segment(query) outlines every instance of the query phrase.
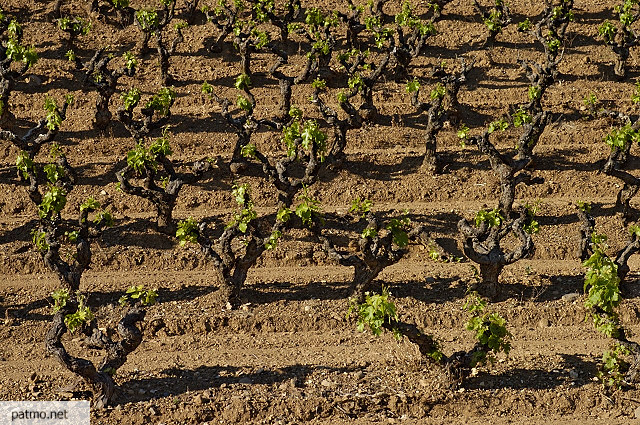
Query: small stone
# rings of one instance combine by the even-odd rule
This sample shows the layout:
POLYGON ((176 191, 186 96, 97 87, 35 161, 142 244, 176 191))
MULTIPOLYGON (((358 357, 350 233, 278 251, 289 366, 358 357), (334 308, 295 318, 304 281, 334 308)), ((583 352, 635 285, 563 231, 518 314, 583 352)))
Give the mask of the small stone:
POLYGON ((34 75, 29 75, 26 80, 27 84, 28 84, 31 86, 38 86, 42 84, 43 83, 43 79, 41 77, 34 75))
POLYGON ((327 379, 325 379, 321 381, 320 385, 326 387, 332 387, 334 385, 333 382, 332 382, 327 379))
POLYGON ((419 381, 419 385, 422 387, 428 387, 429 385, 429 381, 425 379, 420 379, 419 381))
POLYGON ((253 381, 248 377, 243 377, 238 380, 238 382, 241 384, 253 384, 253 381))
POLYGON ((312 307, 308 305, 305 305, 304 307, 304 311, 307 312, 311 311, 312 309, 312 307))
POLYGON ((364 372, 360 371, 358 371, 354 374, 354 378, 357 380, 361 380, 360 379, 364 378, 365 375, 364 372))
POLYGON ((204 400, 201 394, 199 394, 194 397, 193 402, 196 405, 202 405, 204 404, 204 400))
POLYGON ((550 326, 550 323, 548 319, 544 318, 542 318, 538 323, 538 327, 541 328, 545 328, 550 326))
POLYGON ((562 300, 569 303, 573 302, 579 298, 580 296, 580 294, 576 293, 569 293, 562 296, 562 300))
POLYGON ((141 388, 139 389, 138 389, 137 393, 140 395, 144 395, 146 394, 146 390, 141 388))
POLYGON ((635 409, 634 414, 636 419, 640 419, 640 406, 635 409))
POLYGON ((575 380, 579 378, 579 374, 577 370, 573 369, 572 369, 570 370, 569 371, 569 375, 571 379, 575 380))
POLYGON ((100 195, 105 196, 107 195, 107 192, 105 190, 101 190, 100 193, 100 195))
POLYGON ((158 415, 158 411, 152 406, 150 407, 149 408, 149 413, 153 416, 154 416, 158 415))

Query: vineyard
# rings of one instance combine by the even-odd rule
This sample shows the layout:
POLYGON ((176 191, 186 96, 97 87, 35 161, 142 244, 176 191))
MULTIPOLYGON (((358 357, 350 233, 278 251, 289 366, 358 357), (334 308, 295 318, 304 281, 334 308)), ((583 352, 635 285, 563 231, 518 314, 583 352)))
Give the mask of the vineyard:
POLYGON ((640 289, 640 207, 638 203, 640 124, 640 1, 504 0, 333 0, 317 3, 300 0, 102 0, 80 1, 11 0, 0 5, 0 299, 0 400, 91 400, 92 424, 335 423, 628 423, 640 417, 640 289))

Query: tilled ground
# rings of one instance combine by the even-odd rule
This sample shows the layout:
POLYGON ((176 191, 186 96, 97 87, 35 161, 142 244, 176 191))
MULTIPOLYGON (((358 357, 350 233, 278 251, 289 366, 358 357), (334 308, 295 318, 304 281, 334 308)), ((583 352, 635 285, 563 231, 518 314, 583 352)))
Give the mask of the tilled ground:
MULTIPOLYGON (((514 338, 512 351, 492 365, 479 368, 461 389, 449 390, 440 375, 409 342, 359 333, 346 317, 351 269, 337 266, 302 232, 292 232, 252 270, 242 295, 246 303, 238 312, 223 311, 212 266, 194 247, 180 247, 170 238, 153 231, 151 205, 117 191, 115 174, 132 145, 125 130, 116 123, 103 135, 90 128, 96 93, 79 91, 76 73, 63 57, 61 33, 45 18, 51 3, 13 0, 7 10, 21 9, 27 43, 35 45, 41 57, 29 81, 18 85, 9 103, 21 129, 40 119, 45 94, 60 99, 69 91, 76 97, 58 140, 72 165, 80 168, 79 184, 69 196, 69 212, 90 195, 110 204, 117 222, 94 246, 93 266, 82 281, 101 324, 118 319, 117 300, 129 286, 142 283, 159 290, 159 303, 148 310, 143 342, 116 376, 119 387, 116 405, 91 414, 94 424, 311 423, 532 423, 630 423, 640 405, 640 390, 606 392, 595 380, 600 359, 610 342, 584 321, 583 268, 574 256, 580 224, 573 205, 578 200, 593 202, 598 231, 608 235, 612 251, 622 247, 628 234, 613 205, 621 182, 598 172, 610 149, 601 141, 612 125, 607 119, 584 120, 582 98, 592 92, 607 105, 630 113, 637 66, 636 51, 630 57, 631 77, 624 83, 612 79, 612 54, 597 36, 597 26, 610 15, 615 2, 577 1, 571 41, 560 66, 560 82, 549 89, 544 105, 563 116, 546 129, 536 150, 532 173, 545 179, 543 184, 518 188, 518 203, 540 201, 540 233, 534 236, 536 255, 506 268, 501 276, 505 293, 491 308, 502 313, 514 338)), ((350 132, 345 167, 326 173, 308 192, 321 201, 325 213, 345 213, 354 197, 372 199, 376 210, 397 214, 406 209, 413 221, 423 224, 452 256, 463 257, 455 224, 484 206, 495 206, 498 183, 485 157, 472 146, 461 148, 452 125, 440 132, 438 149, 443 153, 444 173, 433 176, 420 169, 424 118, 412 113, 403 85, 384 80, 374 96, 381 112, 381 122, 350 132)), ((43 340, 51 316, 50 295, 58 283, 32 247, 30 232, 38 217, 23 187, 19 187, 14 168, 16 148, 0 141, 0 295, 0 400, 88 398, 88 388, 65 389, 74 377, 44 353, 43 340)), ((488 53, 482 46, 487 32, 468 1, 456 0, 446 6, 428 55, 415 64, 420 71, 444 59, 454 66, 456 56, 464 54, 477 62, 460 94, 464 121, 477 133, 488 122, 507 113, 509 106, 526 101, 528 83, 515 60, 542 57, 530 38, 508 27, 488 53)), ((215 31, 202 23, 185 29, 185 41, 171 61, 171 72, 181 81, 171 123, 174 159, 188 161, 208 156, 228 160, 235 138, 220 116, 216 104, 199 93, 203 80, 230 87, 239 65, 230 43, 223 54, 203 57, 203 44, 215 31)), ((428 250, 413 246, 405 259, 381 273, 379 281, 389 286, 403 320, 416 323, 441 341, 445 354, 473 347, 473 336, 463 328, 468 317, 463 308, 465 293, 474 280, 470 262, 446 263, 430 260, 428 250)), ((236 206, 229 190, 235 178, 222 165, 209 180, 182 189, 174 217, 210 218, 216 225, 228 222, 236 206)), ((94 20, 93 37, 81 38, 82 55, 106 43, 132 47, 139 33, 94 20)), ((258 115, 268 115, 277 101, 278 84, 265 73, 274 58, 262 54, 255 60, 258 115)), ((635 336, 640 330, 637 278, 640 261, 632 257, 628 288, 620 310, 621 321, 635 336)), ((154 54, 142 59, 140 72, 119 89, 137 85, 147 97, 159 88, 154 54)), ((274 191, 251 170, 241 181, 251 185, 259 214, 270 213, 275 204, 274 191)), ((542 6, 514 0, 510 6, 517 17, 541 12, 542 6)), ((65 340, 72 351, 97 361, 102 353, 82 348, 73 334, 65 340)), ((519 131, 511 129, 494 138, 499 149, 510 150, 519 131)), ((279 134, 258 134, 260 149, 281 149, 279 134)), ((306 113, 313 115, 308 86, 293 91, 306 113)), ((220 95, 235 96, 233 89, 220 87, 220 95)))

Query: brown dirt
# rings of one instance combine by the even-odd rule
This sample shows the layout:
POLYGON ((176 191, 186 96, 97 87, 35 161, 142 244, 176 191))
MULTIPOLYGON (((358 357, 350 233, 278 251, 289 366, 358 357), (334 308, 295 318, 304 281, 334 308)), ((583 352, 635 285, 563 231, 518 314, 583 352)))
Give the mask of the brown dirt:
MULTIPOLYGON (((93 424, 310 423, 582 423, 630 423, 640 402, 640 390, 608 393, 594 379, 602 352, 610 344, 585 319, 582 298, 568 303, 561 296, 582 290, 582 266, 573 256, 579 224, 571 204, 579 199, 593 202, 599 232, 607 233, 612 250, 623 246, 626 228, 613 209, 619 182, 597 171, 609 148, 601 141, 611 125, 605 120, 580 119, 582 100, 590 91, 619 109, 630 111, 633 79, 617 83, 612 77, 612 54, 597 37, 597 25, 610 14, 615 2, 578 1, 558 84, 550 89, 544 101, 550 110, 567 113, 565 119, 547 128, 537 149, 536 174, 546 182, 517 191, 520 202, 541 200, 541 232, 535 236, 536 256, 506 268, 501 277, 505 290, 504 300, 492 306, 507 318, 514 339, 511 354, 480 370, 458 391, 443 389, 441 380, 409 342, 359 333, 345 317, 350 270, 330 264, 320 248, 304 240, 304 234, 291 234, 252 270, 242 294, 247 303, 240 311, 223 312, 211 266, 195 248, 179 248, 174 240, 150 230, 149 205, 115 190, 114 164, 132 147, 125 130, 117 123, 104 135, 90 128, 95 93, 79 91, 78 75, 62 57, 62 36, 46 18, 52 2, 11 0, 5 8, 24 22, 25 40, 35 46, 41 58, 32 71, 43 83, 20 83, 9 105, 24 129, 40 118, 45 94, 60 99, 69 91, 76 98, 58 140, 74 166, 81 167, 80 183, 69 196, 69 212, 89 195, 110 203, 118 221, 94 247, 94 263, 83 279, 83 290, 92 294, 93 305, 111 305, 130 285, 143 283, 159 289, 159 303, 149 309, 144 342, 118 373, 118 405, 91 414, 93 424)), ((470 218, 483 204, 495 205, 498 185, 486 159, 472 147, 460 148, 453 127, 442 132, 439 144, 447 163, 444 174, 433 176, 420 171, 422 119, 413 115, 403 86, 388 80, 375 93, 383 118, 380 123, 349 133, 346 167, 327 174, 310 190, 327 211, 345 211, 356 196, 372 199, 378 211, 409 210, 414 220, 425 224, 454 255, 462 256, 455 224, 462 217, 470 218)), ((24 188, 17 185, 13 164, 17 151, 6 142, 0 142, 0 274, 0 339, 0 400, 85 398, 88 393, 58 394, 57 390, 72 381, 72 375, 44 354, 43 339, 50 317, 49 295, 58 283, 32 247, 29 233, 37 217, 24 188)), ((469 127, 477 128, 507 112, 510 105, 526 100, 527 82, 516 63, 516 58, 540 58, 536 44, 510 26, 488 54, 481 46, 487 34, 468 1, 456 0, 445 7, 438 35, 429 41, 428 54, 417 62, 416 71, 464 53, 477 63, 460 95, 469 127)), ((228 158, 235 138, 221 118, 216 104, 199 94, 203 80, 229 87, 239 65, 232 54, 202 56, 203 41, 214 34, 212 26, 196 25, 185 30, 186 41, 171 62, 171 72, 181 81, 171 123, 172 145, 177 159, 191 160, 206 156, 228 158)), ((447 353, 473 346, 473 337, 464 327, 463 297, 472 277, 469 261, 451 264, 430 261, 425 250, 414 247, 408 256, 383 272, 379 280, 390 287, 402 319, 417 323, 440 339, 447 353)), ((228 190, 234 178, 219 170, 210 181, 183 189, 174 216, 228 220, 235 204, 228 190)), ((92 35, 80 38, 81 55, 103 45, 132 47, 139 33, 131 27, 123 30, 94 18, 92 35)), ((254 63, 261 76, 255 83, 260 115, 273 111, 278 86, 264 74, 273 58, 262 54, 254 63)), ((147 96, 159 87, 154 55, 148 56, 133 81, 123 77, 121 90, 136 85, 147 96)), ((623 322, 636 335, 640 330, 638 289, 633 287, 620 308, 623 322)), ((259 212, 275 205, 269 186, 255 177, 243 177, 252 187, 259 212)), ((509 2, 514 14, 533 16, 542 10, 541 3, 532 9, 524 0, 509 2)), ((293 92, 304 110, 313 115, 313 107, 307 104, 308 86, 293 92)), ((258 145, 278 147, 278 135, 264 135, 258 145)), ((499 148, 512 147, 515 130, 501 136, 499 148)), ((112 307, 100 307, 96 314, 104 320, 115 315, 112 307)), ((636 50, 628 61, 633 78, 638 73, 636 50)), ((630 282, 636 282, 639 260, 632 257, 630 282)), ((79 341, 69 337, 69 347, 79 353, 79 341)), ((96 359, 101 353, 90 351, 87 358, 96 359)), ((232 97, 233 89, 219 89, 232 97)))

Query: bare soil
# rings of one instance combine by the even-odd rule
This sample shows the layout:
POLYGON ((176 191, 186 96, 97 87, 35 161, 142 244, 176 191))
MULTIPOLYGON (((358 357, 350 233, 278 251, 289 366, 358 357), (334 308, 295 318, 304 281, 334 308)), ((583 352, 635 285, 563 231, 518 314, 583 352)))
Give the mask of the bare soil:
MULTIPOLYGON (((110 203, 118 224, 93 245, 93 264, 82 283, 100 319, 118 318, 114 305, 127 287, 140 283, 159 289, 159 303, 148 310, 143 342, 116 376, 120 388, 115 406, 92 412, 92 424, 323 423, 456 423, 479 424, 631 423, 640 404, 640 390, 609 392, 594 380, 602 353, 611 343, 585 321, 584 296, 567 300, 563 295, 582 292, 583 267, 574 254, 580 224, 572 204, 579 200, 593 202, 598 231, 607 234, 612 251, 624 246, 626 229, 613 207, 620 182, 598 171, 609 150, 602 141, 612 125, 606 119, 584 120, 581 114, 584 97, 591 92, 608 105, 629 112, 633 109, 630 99, 639 70, 637 51, 629 58, 630 77, 622 83, 613 78, 613 55, 597 36, 597 26, 613 16, 614 1, 578 0, 560 71, 560 80, 545 96, 546 107, 565 116, 546 129, 536 151, 535 175, 545 178, 543 184, 518 188, 519 203, 541 201, 535 256, 507 267, 501 276, 505 293, 492 307, 506 317, 513 337, 513 351, 492 365, 480 368, 458 391, 449 390, 411 343, 357 332, 352 320, 345 319, 352 270, 334 264, 301 232, 288 235, 252 269, 242 295, 246 304, 238 311, 224 311, 212 266, 195 247, 179 247, 174 239, 153 231, 150 205, 116 190, 115 174, 132 145, 126 130, 115 121, 105 135, 90 127, 96 93, 80 90, 79 75, 65 59, 65 37, 47 17, 53 2, 10 0, 2 6, 24 23, 25 39, 41 56, 28 81, 18 84, 9 104, 17 119, 13 130, 25 129, 42 117, 45 94, 60 100, 68 92, 76 97, 57 140, 81 176, 67 203, 68 218, 88 195, 110 203)), ((485 157, 473 147, 460 147, 453 126, 441 131, 438 148, 446 165, 442 174, 432 175, 420 170, 424 118, 414 114, 403 85, 388 79, 377 88, 375 101, 381 112, 380 122, 349 133, 346 164, 340 171, 326 172, 309 193, 320 200, 325 211, 345 212, 355 197, 372 199, 376 210, 397 213, 406 209, 414 221, 423 223, 452 255, 463 257, 455 224, 463 217, 470 218, 480 207, 496 205, 498 184, 485 157)), ((75 378, 44 353, 43 340, 51 317, 50 294, 59 285, 54 275, 45 268, 29 237, 38 215, 15 175, 16 148, 0 140, 0 315, 0 400, 45 400, 89 397, 88 390, 59 392, 75 378)), ((446 6, 424 56, 415 62, 414 73, 427 75, 430 66, 443 60, 455 67, 455 57, 464 55, 477 61, 462 92, 463 120, 475 132, 526 99, 528 83, 516 62, 517 58, 542 59, 541 48, 511 25, 488 51, 483 45, 488 33, 468 0, 455 0, 446 6)), ((201 21, 185 30, 185 41, 171 60, 170 71, 179 81, 170 132, 175 159, 189 161, 207 156, 228 160, 236 138, 219 114, 219 106, 200 93, 202 81, 210 81, 222 95, 235 96, 232 81, 241 70, 229 41, 221 54, 205 54, 203 45, 216 31, 201 21)), ((414 246, 406 257, 379 277, 380 282, 389 286, 403 320, 414 322, 439 338, 447 354, 473 346, 473 336, 463 327, 468 315, 462 308, 467 287, 473 282, 472 262, 444 263, 430 260, 427 250, 414 246)), ((229 220, 235 207, 229 188, 236 178, 220 167, 211 179, 182 190, 174 217, 207 218, 221 225, 229 220)), ((124 29, 94 15, 92 32, 78 41, 80 56, 89 57, 93 49, 109 44, 123 51, 133 48, 140 33, 132 26, 124 29)), ((268 115, 277 107, 278 87, 266 72, 274 58, 265 54, 256 58, 258 114, 268 115)), ((635 335, 640 334, 638 277, 639 259, 631 258, 630 287, 620 308, 623 323, 635 335)), ((155 54, 148 55, 133 79, 122 78, 120 88, 139 87, 147 97, 160 87, 155 54)), ((276 203, 268 183, 248 175, 259 213, 268 212, 276 203)), ((516 20, 541 13, 543 2, 509 1, 516 20)), ((294 88, 294 100, 312 117, 317 113, 307 102, 309 87, 294 88)), ((101 353, 80 348, 80 340, 69 336, 69 349, 96 361, 101 353)), ((500 149, 511 149, 518 130, 508 130, 498 138, 500 149)), ((278 134, 263 134, 258 147, 280 149, 278 134)), ((326 0, 317 4, 330 10, 335 7, 326 0)), ((399 2, 389 1, 389 11, 399 8, 399 2)), ((178 17, 185 4, 178 0, 178 17)), ((346 84, 336 78, 333 88, 346 84)), ((120 101, 113 97, 113 112, 120 101)))

